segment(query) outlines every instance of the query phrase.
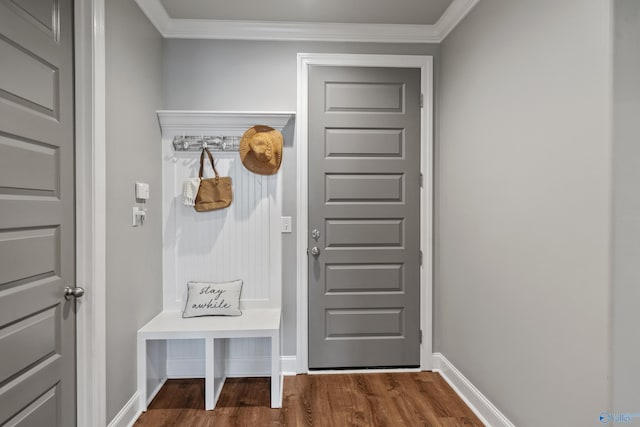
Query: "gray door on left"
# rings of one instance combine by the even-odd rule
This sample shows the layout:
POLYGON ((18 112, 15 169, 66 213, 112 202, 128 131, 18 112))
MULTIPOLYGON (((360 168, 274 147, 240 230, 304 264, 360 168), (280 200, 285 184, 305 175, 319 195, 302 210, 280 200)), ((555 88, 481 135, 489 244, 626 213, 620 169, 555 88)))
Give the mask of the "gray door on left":
POLYGON ((76 425, 75 356, 75 301, 64 299, 64 286, 75 287, 74 145, 73 4, 71 0, 0 0, 0 426, 72 426, 76 425))

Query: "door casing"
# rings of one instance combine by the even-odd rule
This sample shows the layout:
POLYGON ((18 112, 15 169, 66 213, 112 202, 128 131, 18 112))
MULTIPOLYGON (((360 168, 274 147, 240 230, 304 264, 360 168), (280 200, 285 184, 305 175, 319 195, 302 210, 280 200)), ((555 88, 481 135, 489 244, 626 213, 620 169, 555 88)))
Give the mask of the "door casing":
POLYGON ((297 373, 309 373, 308 361, 308 258, 306 254, 309 228, 308 223, 308 95, 308 78, 309 66, 316 65, 355 67, 416 68, 421 69, 421 90, 423 97, 420 137, 421 149, 421 171, 423 178, 420 206, 421 229, 420 244, 422 255, 422 264, 420 282, 420 322, 422 333, 422 343, 420 347, 420 370, 432 370, 432 273, 433 233, 432 229, 433 205, 433 56, 419 55, 370 55, 348 54, 318 54, 298 53, 297 58, 297 106, 296 129, 297 153, 297 263, 297 373))
POLYGON ((105 90, 105 0, 74 0, 75 34, 76 172, 76 283, 86 289, 86 295, 77 301, 76 371, 77 375, 77 426, 106 426, 106 308, 105 303, 106 281, 106 215, 105 108, 106 97, 105 90))

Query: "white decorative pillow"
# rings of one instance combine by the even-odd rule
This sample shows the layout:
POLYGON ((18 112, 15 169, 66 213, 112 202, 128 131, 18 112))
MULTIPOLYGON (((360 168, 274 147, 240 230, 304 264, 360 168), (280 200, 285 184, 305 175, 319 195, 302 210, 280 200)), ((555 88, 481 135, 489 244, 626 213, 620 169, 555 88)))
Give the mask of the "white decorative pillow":
POLYGON ((188 296, 182 318, 202 316, 220 315, 225 316, 238 316, 242 314, 239 306, 243 280, 235 280, 235 281, 219 283, 191 282, 188 283, 188 296))

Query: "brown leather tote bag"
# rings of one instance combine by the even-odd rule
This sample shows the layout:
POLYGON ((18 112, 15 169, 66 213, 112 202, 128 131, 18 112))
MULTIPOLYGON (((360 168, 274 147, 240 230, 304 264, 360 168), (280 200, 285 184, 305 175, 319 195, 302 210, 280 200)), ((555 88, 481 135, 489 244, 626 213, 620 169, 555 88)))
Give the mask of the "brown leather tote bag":
POLYGON ((201 212, 216 210, 226 208, 232 203, 232 186, 231 177, 220 177, 215 166, 213 156, 207 148, 204 148, 201 153, 199 175, 201 179, 194 207, 196 211, 201 212), (203 178, 204 162, 205 151, 208 156, 212 167, 215 174, 215 178, 203 178))

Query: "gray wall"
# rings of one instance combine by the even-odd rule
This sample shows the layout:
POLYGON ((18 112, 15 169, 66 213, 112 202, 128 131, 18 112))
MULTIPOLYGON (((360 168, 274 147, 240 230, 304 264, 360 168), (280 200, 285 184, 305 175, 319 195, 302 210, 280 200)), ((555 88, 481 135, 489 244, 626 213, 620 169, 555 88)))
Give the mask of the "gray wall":
POLYGON ((482 0, 443 43, 441 54, 440 107, 440 131, 436 162, 438 167, 436 212, 435 349, 443 354, 517 426, 597 426, 599 412, 609 408, 609 344, 611 132, 609 3, 601 0, 527 1, 482 0))
POLYGON ((134 2, 129 0, 110 0, 106 2, 107 148, 106 158, 107 174, 107 287, 106 291, 107 327, 107 419, 111 420, 136 391, 136 330, 162 309, 161 266, 161 157, 160 134, 155 111, 162 107, 162 82, 161 77, 162 39, 134 2), (150 183, 150 199, 147 204, 148 216, 143 228, 131 228, 131 209, 136 203, 133 184, 137 181, 150 183))
MULTIPOLYGON (((312 53, 411 54, 433 55, 436 62, 439 52, 439 45, 403 45, 381 44, 270 42, 192 40, 166 40, 164 53, 165 105, 167 109, 206 110, 219 110, 296 111, 297 52, 312 53)), ((283 355, 295 355, 296 351, 296 234, 283 234, 283 355)), ((296 211, 296 153, 292 129, 284 133, 286 137, 282 170, 284 182, 284 192, 283 215, 293 216, 295 231, 296 211)))
POLYGON ((640 406, 640 342, 638 338, 640 287, 640 192, 637 187, 640 182, 640 83, 640 3, 636 0, 615 0, 614 76, 614 178, 613 205, 614 217, 613 312, 613 407, 617 412, 638 413, 640 406))

